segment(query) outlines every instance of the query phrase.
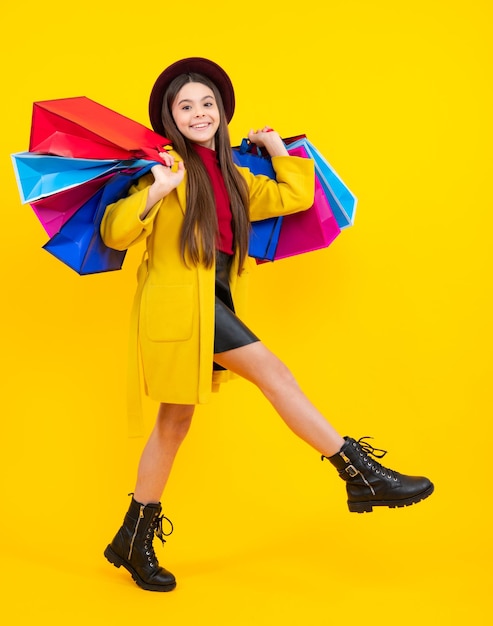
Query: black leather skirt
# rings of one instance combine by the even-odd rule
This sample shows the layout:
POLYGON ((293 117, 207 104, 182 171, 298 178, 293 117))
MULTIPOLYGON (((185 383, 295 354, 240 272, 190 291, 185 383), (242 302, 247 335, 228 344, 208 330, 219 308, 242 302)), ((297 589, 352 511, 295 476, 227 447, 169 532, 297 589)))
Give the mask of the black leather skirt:
MULTIPOLYGON (((259 341, 259 339, 235 314, 229 281, 229 276, 233 257, 217 250, 216 255, 215 305, 215 323, 214 346, 214 354, 220 353, 259 341)), ((215 363, 213 369, 223 369, 215 363)))

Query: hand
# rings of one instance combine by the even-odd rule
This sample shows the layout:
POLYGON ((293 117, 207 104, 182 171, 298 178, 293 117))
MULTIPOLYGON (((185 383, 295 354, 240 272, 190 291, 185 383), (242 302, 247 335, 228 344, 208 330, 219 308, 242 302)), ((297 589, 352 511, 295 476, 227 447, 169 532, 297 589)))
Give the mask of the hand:
POLYGON ((182 182, 185 173, 185 169, 183 161, 179 161, 176 168, 174 168, 175 161, 173 156, 166 152, 160 152, 159 155, 163 160, 166 165, 157 164, 152 167, 151 171, 154 177, 154 181, 149 188, 147 200, 144 210, 140 216, 140 219, 145 219, 152 207, 166 196, 182 182))
POLYGON ((154 182, 151 188, 150 192, 156 201, 166 196, 182 182, 185 171, 184 163, 179 161, 176 168, 173 167, 175 162, 174 157, 167 152, 160 152, 159 155, 166 165, 157 164, 150 169, 154 177, 154 182))
POLYGON ((260 147, 264 147, 265 145, 266 135, 272 133, 276 133, 273 129, 267 126, 266 126, 261 129, 255 131, 252 129, 249 131, 248 136, 249 141, 260 147))
POLYGON ((248 134, 248 139, 257 146, 265 148, 271 157, 278 156, 289 156, 287 151, 279 134, 271 128, 267 126, 258 131, 251 130, 248 134))

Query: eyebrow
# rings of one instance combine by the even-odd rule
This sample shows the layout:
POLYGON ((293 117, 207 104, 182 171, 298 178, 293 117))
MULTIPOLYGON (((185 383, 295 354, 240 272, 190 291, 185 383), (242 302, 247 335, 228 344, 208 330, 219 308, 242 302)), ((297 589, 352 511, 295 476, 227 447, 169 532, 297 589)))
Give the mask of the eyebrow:
MULTIPOLYGON (((213 100, 214 100, 214 96, 209 94, 200 99, 200 101, 203 101, 209 98, 213 100)), ((176 104, 180 105, 183 103, 190 102, 194 102, 190 99, 182 99, 176 104)))

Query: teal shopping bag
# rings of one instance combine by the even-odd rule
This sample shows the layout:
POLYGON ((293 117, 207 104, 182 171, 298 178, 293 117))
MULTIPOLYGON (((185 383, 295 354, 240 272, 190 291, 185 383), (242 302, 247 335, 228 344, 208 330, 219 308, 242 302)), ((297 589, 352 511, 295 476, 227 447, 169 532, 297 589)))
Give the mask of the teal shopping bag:
POLYGON ((326 159, 320 152, 303 134, 299 136, 285 139, 283 140, 288 150, 300 147, 305 149, 309 157, 314 160, 315 166, 316 176, 320 183, 328 200, 336 220, 341 229, 352 226, 354 222, 357 199, 326 159))

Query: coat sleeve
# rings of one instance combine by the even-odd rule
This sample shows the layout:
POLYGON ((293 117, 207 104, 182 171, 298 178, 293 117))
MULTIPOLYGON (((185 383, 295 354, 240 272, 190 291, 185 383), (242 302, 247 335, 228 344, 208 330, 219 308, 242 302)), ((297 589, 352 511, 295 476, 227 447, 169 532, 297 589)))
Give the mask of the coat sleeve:
POLYGON ((262 175, 253 175, 247 168, 240 168, 242 174, 245 178, 249 187, 250 195, 250 217, 251 221, 266 219, 274 216, 291 214, 308 209, 313 205, 315 188, 314 160, 293 156, 272 157, 272 164, 276 173, 276 181, 262 175))
POLYGON ((147 201, 148 191, 153 179, 152 174, 142 176, 131 188, 128 195, 115 203, 108 205, 103 216, 100 228, 101 236, 105 244, 113 249, 124 250, 144 239, 152 232, 154 221, 162 201, 157 202, 143 221, 139 217, 144 210, 147 201))

